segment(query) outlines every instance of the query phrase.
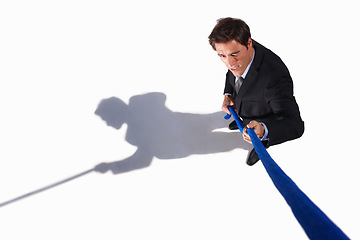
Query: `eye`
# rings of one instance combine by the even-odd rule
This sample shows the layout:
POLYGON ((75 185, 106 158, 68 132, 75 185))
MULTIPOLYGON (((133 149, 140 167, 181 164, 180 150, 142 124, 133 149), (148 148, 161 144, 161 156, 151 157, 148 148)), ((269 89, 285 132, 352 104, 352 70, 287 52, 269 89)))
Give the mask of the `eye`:
POLYGON ((234 52, 230 55, 233 57, 237 57, 240 52, 241 51, 236 51, 238 52, 234 52))

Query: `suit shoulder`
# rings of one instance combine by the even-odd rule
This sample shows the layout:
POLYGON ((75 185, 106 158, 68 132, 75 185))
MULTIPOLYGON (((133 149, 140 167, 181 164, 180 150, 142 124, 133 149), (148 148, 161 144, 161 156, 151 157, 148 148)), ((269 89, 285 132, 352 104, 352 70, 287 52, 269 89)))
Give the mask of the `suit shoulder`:
POLYGON ((285 64, 280 57, 269 49, 257 43, 255 51, 259 50, 258 51, 260 55, 261 53, 262 59, 261 64, 259 67, 259 72, 261 72, 263 77, 266 78, 266 85, 269 86, 273 86, 278 84, 280 80, 286 80, 291 82, 292 81, 290 73, 288 69, 285 64))
POLYGON ((233 73, 229 70, 228 70, 226 74, 226 80, 229 81, 232 79, 235 79, 235 77, 233 73))
POLYGON ((229 70, 228 70, 226 74, 226 77, 234 77, 233 73, 229 70))
POLYGON ((287 69, 286 65, 285 64, 279 56, 269 49, 265 47, 259 43, 255 41, 254 40, 255 56, 258 52, 262 57, 262 63, 264 63, 270 67, 274 69, 279 69, 277 68, 283 69, 287 69))
POLYGON ((276 75, 281 74, 279 75, 284 75, 284 74, 288 75, 289 73, 289 71, 286 65, 278 55, 271 51, 272 50, 267 49, 266 53, 264 56, 263 61, 263 65, 265 65, 268 70, 276 75))

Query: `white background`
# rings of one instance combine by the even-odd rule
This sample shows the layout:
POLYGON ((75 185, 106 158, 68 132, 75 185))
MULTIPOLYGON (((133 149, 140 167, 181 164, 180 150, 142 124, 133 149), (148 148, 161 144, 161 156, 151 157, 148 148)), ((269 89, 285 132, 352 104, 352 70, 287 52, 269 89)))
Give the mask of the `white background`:
MULTIPOLYGON (((358 223, 360 197, 357 148, 359 135, 358 60, 359 53, 358 4, 354 1, 247 1, 77 1, 2 1, 0 5, 0 204, 88 170, 101 163, 119 161, 131 156, 137 148, 126 141, 127 123, 118 130, 110 127, 94 112, 102 99, 115 97, 127 103, 132 96, 159 91, 166 95, 166 107, 172 111, 182 113, 206 114, 220 111, 226 69, 209 45, 207 38, 218 18, 230 16, 241 18, 249 24, 253 38, 278 54, 288 66, 293 78, 296 96, 306 128, 303 138, 269 148, 269 152, 278 164, 319 207, 352 239, 360 238, 358 223)), ((155 157, 149 167, 121 174, 93 172, 42 192, 10 203, 0 208, 0 239, 248 239, 307 239, 305 234, 285 202, 272 183, 260 162, 251 168, 245 164, 248 146, 239 138, 239 146, 247 147, 211 154, 192 154, 187 157, 166 160, 155 157)), ((224 127, 229 123, 222 119, 224 127)), ((182 134, 175 127, 175 133, 182 134)))

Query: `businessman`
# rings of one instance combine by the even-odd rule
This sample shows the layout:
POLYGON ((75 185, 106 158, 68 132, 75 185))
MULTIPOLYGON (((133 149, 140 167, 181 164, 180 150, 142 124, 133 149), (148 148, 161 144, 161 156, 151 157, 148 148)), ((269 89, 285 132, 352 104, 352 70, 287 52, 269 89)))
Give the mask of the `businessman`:
MULTIPOLYGON (((224 94, 224 98, 222 110, 230 114, 228 109, 230 105, 236 109, 239 115, 242 119, 245 127, 243 135, 244 140, 251 143, 250 137, 247 133, 247 128, 253 128, 265 147, 267 147, 278 144, 301 137, 304 131, 304 123, 301 118, 299 108, 293 94, 293 83, 289 71, 283 62, 275 53, 253 40, 248 26, 242 19, 228 18, 224 18, 218 20, 216 25, 209 36, 209 43, 229 70, 226 75, 224 94)), ((249 152, 246 163, 251 166, 255 164, 259 159, 254 149, 249 152)), ((233 122, 228 126, 232 130, 237 129, 237 123, 233 122)))

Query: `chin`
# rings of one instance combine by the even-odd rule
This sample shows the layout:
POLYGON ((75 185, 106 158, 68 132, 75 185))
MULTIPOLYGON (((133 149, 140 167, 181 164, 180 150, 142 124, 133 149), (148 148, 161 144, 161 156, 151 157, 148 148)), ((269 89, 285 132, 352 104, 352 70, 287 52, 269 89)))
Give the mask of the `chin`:
POLYGON ((242 75, 238 72, 235 72, 230 70, 233 74, 235 77, 240 77, 242 75))

